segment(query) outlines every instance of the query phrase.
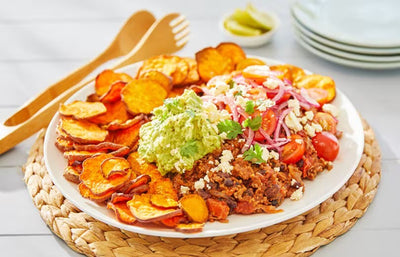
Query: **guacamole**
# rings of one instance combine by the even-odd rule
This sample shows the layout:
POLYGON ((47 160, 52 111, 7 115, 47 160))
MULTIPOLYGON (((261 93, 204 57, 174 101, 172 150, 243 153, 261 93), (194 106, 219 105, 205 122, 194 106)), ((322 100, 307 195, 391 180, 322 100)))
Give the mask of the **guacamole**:
POLYGON ((140 129, 140 138, 138 151, 141 158, 149 162, 155 162, 160 172, 164 175, 169 172, 177 172, 182 173, 186 170, 190 170, 193 166, 194 162, 207 154, 220 147, 222 139, 218 132, 217 124, 221 121, 230 118, 229 112, 223 111, 219 111, 214 104, 202 101, 193 90, 185 90, 183 94, 175 98, 166 99, 163 105, 153 110, 154 115, 151 121, 143 125, 140 129))

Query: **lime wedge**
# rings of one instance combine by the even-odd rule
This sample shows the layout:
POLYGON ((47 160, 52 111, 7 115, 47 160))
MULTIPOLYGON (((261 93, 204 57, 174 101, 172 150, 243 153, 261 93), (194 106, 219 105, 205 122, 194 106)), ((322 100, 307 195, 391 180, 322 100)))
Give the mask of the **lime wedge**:
POLYGON ((234 10, 236 11, 232 14, 231 18, 235 20, 239 23, 243 25, 258 29, 262 29, 263 28, 257 21, 253 19, 247 11, 238 8, 238 9, 234 10))
POLYGON ((240 23, 235 20, 229 19, 227 19, 224 23, 225 28, 232 33, 237 35, 248 36, 256 36, 262 34, 262 31, 258 29, 251 28, 240 24, 240 23))
POLYGON ((259 11, 250 3, 248 3, 245 10, 253 20, 253 21, 257 23, 259 28, 267 30, 273 29, 272 28, 274 24, 274 23, 271 17, 265 13, 259 11))

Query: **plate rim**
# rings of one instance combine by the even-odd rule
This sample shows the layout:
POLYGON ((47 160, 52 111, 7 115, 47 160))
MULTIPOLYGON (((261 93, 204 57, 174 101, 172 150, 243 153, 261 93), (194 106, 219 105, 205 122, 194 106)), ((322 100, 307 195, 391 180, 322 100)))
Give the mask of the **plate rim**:
MULTIPOLYGON (((373 42, 367 43, 364 41, 341 36, 341 37, 336 36, 331 33, 328 31, 324 31, 320 29, 316 25, 311 22, 309 22, 305 21, 301 22, 303 20, 295 13, 298 11, 302 11, 300 6, 299 5, 300 0, 296 0, 294 4, 292 4, 290 8, 294 15, 303 25, 311 30, 315 33, 322 36, 330 39, 331 40, 354 46, 368 47, 377 48, 396 48, 400 47, 400 39, 396 40, 391 41, 393 42, 375 43, 373 42)), ((331 0, 329 1, 333 1, 335 0, 331 0)))
MULTIPOLYGON (((226 229, 222 231, 216 230, 210 230, 205 233, 204 232, 189 234, 178 232, 171 229, 160 231, 162 230, 150 230, 150 229, 134 225, 129 225, 119 222, 116 218, 109 219, 103 214, 97 215, 96 210, 94 213, 86 208, 81 208, 82 204, 76 199, 70 196, 66 189, 58 185, 58 180, 54 176, 53 171, 50 166, 48 158, 49 157, 48 150, 49 141, 51 130, 49 129, 46 132, 43 152, 45 165, 50 177, 55 185, 64 196, 67 199, 73 204, 89 215, 109 225, 136 233, 154 236, 177 238, 199 238, 219 236, 230 235, 249 231, 273 225, 297 216, 317 206, 330 197, 344 185, 354 172, 348 172, 342 182, 334 186, 329 192, 329 194, 322 195, 315 200, 305 208, 301 208, 292 212, 286 217, 275 219, 271 224, 261 225, 258 223, 240 227, 239 229, 235 228, 226 229)), ((353 104, 344 93, 337 89, 340 96, 351 107, 349 110, 355 113, 357 118, 356 122, 357 126, 362 126, 361 119, 356 110, 353 104)), ((360 132, 359 139, 361 144, 358 148, 359 152, 357 152, 357 161, 350 170, 354 171, 356 168, 362 155, 364 143, 364 134, 360 132)), ((266 61, 268 65, 278 64, 283 62, 273 59, 249 55, 249 57, 256 57, 266 61)), ((49 128, 54 127, 60 116, 58 112, 54 116, 49 125, 49 128)), ((79 96, 85 89, 93 84, 91 83, 86 86, 77 92, 66 101, 68 102, 75 96, 79 96)), ((119 70, 123 70, 135 64, 125 66, 119 70)), ((82 197, 80 199, 91 201, 82 197)), ((270 215, 272 214, 260 214, 262 215, 270 215)), ((252 214, 255 215, 261 215, 259 214, 252 214)))

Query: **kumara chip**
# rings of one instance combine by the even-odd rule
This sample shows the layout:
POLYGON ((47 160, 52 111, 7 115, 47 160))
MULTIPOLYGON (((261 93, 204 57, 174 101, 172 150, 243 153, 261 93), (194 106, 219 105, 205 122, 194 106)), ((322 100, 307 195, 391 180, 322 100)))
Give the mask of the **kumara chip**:
POLYGON ((108 153, 116 157, 121 157, 126 155, 130 152, 130 148, 126 146, 122 147, 114 151, 108 153))
MULTIPOLYGON (((143 174, 142 174, 131 180, 125 184, 121 191, 127 194, 138 193, 138 191, 139 190, 134 190, 141 187, 142 187, 139 191, 140 191, 142 194, 144 190, 147 192, 149 188, 148 185, 151 180, 151 178, 149 175, 143 174), (143 187, 144 186, 148 186, 147 187, 143 187)), ((134 173, 135 173, 133 170, 131 171, 134 173)))
POLYGON ((80 181, 79 177, 80 173, 79 169, 75 168, 77 167, 75 166, 68 165, 64 170, 64 171, 63 175, 65 179, 74 183, 79 184, 80 182, 80 181))
POLYGON ((107 204, 107 208, 112 210, 114 211, 117 218, 120 221, 127 224, 134 224, 136 221, 135 217, 133 216, 131 212, 125 201, 125 202, 120 202, 116 203, 108 202, 107 204))
POLYGON ((256 65, 265 65, 265 62, 259 59, 255 58, 247 58, 238 62, 236 66, 236 70, 241 71, 239 70, 244 70, 246 67, 256 65))
POLYGON ((74 148, 74 142, 70 140, 67 138, 57 137, 55 141, 55 144, 58 149, 63 152, 73 150, 74 148))
POLYGON ((120 100, 121 98, 121 90, 125 87, 126 83, 126 82, 121 81, 117 81, 110 86, 109 91, 100 97, 100 101, 104 103, 112 103, 120 100))
POLYGON ((114 151, 124 147, 124 145, 112 143, 113 142, 100 142, 102 143, 94 144, 76 144, 76 143, 73 145, 75 150, 82 151, 101 151, 110 150, 114 151))
POLYGON ((191 85, 199 81, 200 78, 198 73, 197 64, 196 60, 193 59, 188 57, 184 57, 186 58, 183 58, 189 66, 189 70, 188 74, 186 78, 181 84, 182 85, 191 85))
POLYGON ((176 231, 184 233, 197 233, 202 231, 204 226, 204 223, 189 223, 187 224, 177 224, 175 228, 176 231))
POLYGON ((114 193, 113 193, 110 200, 111 203, 115 203, 126 202, 132 199, 133 198, 133 194, 117 193, 118 192, 114 193))
POLYGON ((270 70, 279 72, 281 73, 280 78, 289 80, 290 81, 293 83, 295 83, 299 80, 304 76, 305 76, 305 73, 303 69, 293 65, 289 64, 283 64, 279 65, 276 65, 270 66, 270 70))
POLYGON ((147 70, 140 74, 140 78, 145 78, 158 82, 168 93, 172 88, 172 77, 169 76, 159 71, 155 70, 147 70))
POLYGON ((103 176, 107 179, 111 179, 115 176, 122 176, 127 174, 127 173, 130 169, 130 165, 128 161, 124 158, 120 157, 115 157, 104 160, 101 164, 101 168, 100 166, 103 176))
POLYGON ((112 139, 114 143, 124 145, 130 147, 132 147, 139 139, 139 130, 141 126, 141 124, 140 123, 136 123, 136 124, 132 126, 125 129, 115 130, 117 131, 112 131, 112 139))
POLYGON ((246 58, 246 55, 242 48, 238 45, 234 43, 228 42, 223 42, 225 43, 220 43, 216 48, 217 51, 223 56, 232 60, 233 64, 235 65, 246 58))
POLYGON ((126 109, 126 108, 125 104, 121 101, 116 101, 118 102, 111 103, 107 103, 103 104, 106 106, 107 111, 103 114, 90 119, 89 120, 94 123, 102 125, 110 124, 108 123, 117 121, 120 123, 127 121, 130 117, 126 109))
POLYGON ((231 59, 227 58, 219 53, 215 48, 208 47, 196 53, 196 59, 198 67, 198 71, 201 79, 205 82, 209 81, 212 77, 219 75, 228 74, 234 70, 234 64, 231 59))
POLYGON ((328 96, 324 99, 324 102, 328 102, 332 101, 335 97, 336 96, 335 83, 330 77, 316 74, 309 74, 311 75, 307 75, 303 76, 298 80, 294 83, 294 86, 300 88, 307 88, 305 89, 314 88, 320 88, 325 90, 328 92, 328 96))
POLYGON ((110 198, 114 192, 114 191, 111 190, 103 194, 96 195, 92 193, 90 189, 82 183, 81 182, 78 186, 79 191, 81 195, 85 198, 87 198, 96 202, 100 203, 104 202, 110 198))
POLYGON ((104 141, 108 135, 108 131, 99 127, 99 126, 90 122, 83 120, 65 119, 61 119, 61 128, 74 142, 81 143, 99 143, 104 141))
POLYGON ((90 189, 91 192, 95 195, 102 195, 108 193, 106 192, 114 191, 120 188, 128 181, 131 176, 130 170, 128 170, 126 174, 122 176, 116 176, 111 179, 106 179, 103 175, 101 169, 101 165, 104 160, 114 157, 110 154, 99 154, 89 158, 85 160, 82 164, 83 169, 80 175, 80 179, 83 184, 90 189))
POLYGON ((65 151, 63 154, 65 159, 72 161, 76 161, 81 162, 90 157, 96 154, 101 152, 105 153, 106 152, 105 150, 101 151, 87 151, 81 150, 83 151, 75 150, 71 150, 69 151, 65 151))
POLYGON ((110 89, 111 85, 118 81, 127 82, 131 81, 133 79, 128 74, 124 73, 117 73, 111 70, 105 70, 98 74, 95 80, 95 90, 96 94, 100 97, 107 93, 110 89))
POLYGON ((72 101, 74 102, 67 104, 61 104, 59 108, 59 112, 61 115, 68 116, 72 116, 76 119, 85 119, 89 118, 105 113, 107 110, 103 103, 99 102, 72 101))
POLYGON ((150 113, 154 108, 162 105, 164 100, 167 96, 167 92, 158 82, 148 79, 142 78, 140 79, 136 79, 127 84, 121 92, 122 101, 125 103, 128 111, 133 114, 144 113, 150 113))
POLYGON ((152 194, 150 200, 151 204, 152 204, 157 207, 164 208, 177 208, 178 206, 178 202, 175 200, 165 195, 159 194, 152 194))
POLYGON ((116 120, 111 122, 108 124, 102 127, 108 130, 111 131, 129 128, 130 127, 140 122, 142 122, 145 120, 145 116, 142 114, 136 116, 132 119, 127 120, 124 122, 119 121, 121 120, 116 120))
POLYGON ((174 87, 169 93, 168 91, 168 95, 167 98, 171 98, 176 97, 182 95, 185 89, 184 87, 174 87))

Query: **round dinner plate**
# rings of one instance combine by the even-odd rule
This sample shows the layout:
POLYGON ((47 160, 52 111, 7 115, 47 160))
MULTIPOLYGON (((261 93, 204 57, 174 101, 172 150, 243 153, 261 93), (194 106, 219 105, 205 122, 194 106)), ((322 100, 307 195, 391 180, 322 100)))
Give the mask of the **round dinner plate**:
MULTIPOLYGON (((338 89, 337 94, 333 103, 340 111, 339 117, 338 130, 343 131, 343 135, 340 141, 340 151, 331 171, 325 171, 318 175, 314 181, 305 181, 305 192, 303 198, 297 201, 286 199, 280 207, 284 212, 273 214, 231 215, 228 223, 212 222, 206 223, 202 232, 191 234, 180 233, 170 229, 148 224, 128 225, 117 221, 113 212, 80 195, 77 185, 66 180, 63 176, 63 171, 67 164, 61 152, 55 147, 56 127, 60 117, 58 112, 53 118, 47 130, 44 145, 44 156, 46 167, 54 183, 64 196, 82 211, 105 223, 129 231, 149 235, 167 237, 190 238, 210 237, 226 235, 244 232, 272 225, 294 217, 307 211, 316 206, 331 196, 345 184, 352 174, 359 163, 364 145, 364 137, 362 124, 359 116, 351 101, 338 89)), ((70 98, 68 102, 75 100, 85 100, 86 96, 94 92, 94 87, 92 83, 83 88, 70 98)), ((120 69, 128 74, 135 75, 141 63, 137 63, 120 69)), ((269 65, 281 63, 273 60, 261 58, 269 65)))
POLYGON ((327 38, 341 42, 358 46, 375 47, 400 47, 400 17, 399 13, 400 7, 400 1, 396 0, 350 0, 298 0, 292 7, 292 11, 297 19, 308 28, 314 32, 327 38))
POLYGON ((292 20, 293 26, 297 29, 304 35, 314 40, 315 41, 330 47, 353 53, 360 54, 376 56, 381 56, 385 57, 394 55, 400 56, 400 47, 396 48, 378 48, 362 47, 344 44, 334 41, 328 39, 318 35, 308 29, 301 24, 292 13, 292 20))
POLYGON ((359 68, 370 69, 380 70, 385 69, 391 69, 400 68, 400 62, 368 62, 345 58, 339 56, 333 55, 330 53, 321 50, 310 45, 299 36, 295 32, 295 38, 299 44, 312 53, 320 57, 332 62, 351 67, 355 67, 359 68))

